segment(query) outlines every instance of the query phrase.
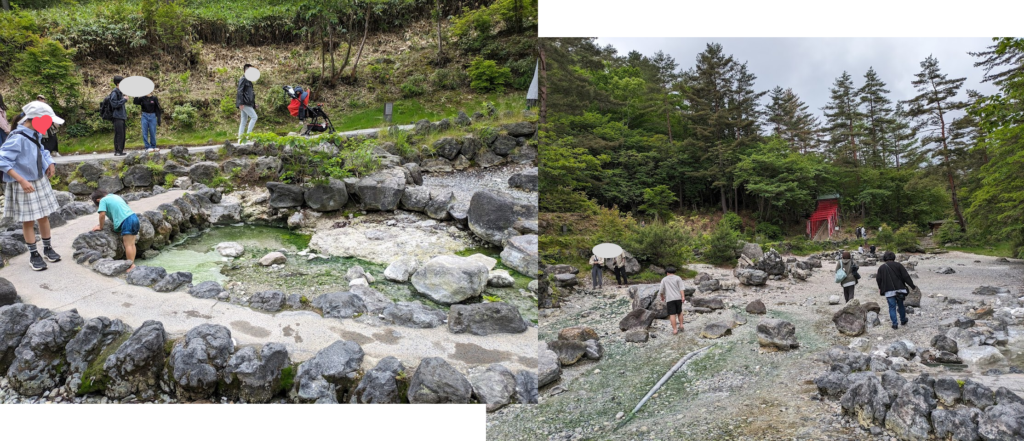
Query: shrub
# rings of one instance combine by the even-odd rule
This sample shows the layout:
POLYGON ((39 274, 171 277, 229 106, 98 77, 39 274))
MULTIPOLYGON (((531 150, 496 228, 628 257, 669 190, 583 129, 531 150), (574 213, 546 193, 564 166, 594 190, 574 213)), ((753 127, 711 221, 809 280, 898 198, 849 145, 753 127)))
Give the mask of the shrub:
POLYGON ((644 227, 633 227, 622 245, 627 249, 640 261, 651 263, 661 266, 670 265, 680 267, 692 259, 693 238, 683 229, 665 222, 658 221, 644 227))
POLYGON ((730 227, 723 217, 709 238, 707 251, 704 254, 704 260, 714 265, 733 264, 736 262, 735 250, 738 239, 738 233, 730 227))
POLYGON ((739 215, 734 212, 727 212, 722 218, 719 225, 724 224, 728 228, 736 232, 741 231, 742 225, 742 220, 739 215))
POLYGON ((639 208, 645 212, 656 216, 662 219, 668 220, 672 216, 671 206, 677 199, 674 192, 664 185, 661 185, 643 190, 643 199, 644 203, 639 208))
POLYGON ((779 240, 783 238, 783 232, 779 226, 765 222, 759 222, 756 226, 754 231, 756 235, 762 236, 765 240, 779 240))
POLYGON ((422 85, 426 82, 426 78, 421 75, 415 75, 408 78, 400 87, 403 97, 410 98, 422 95, 426 92, 422 85))
POLYGON ((175 175, 171 174, 166 174, 165 177, 165 188, 172 188, 174 185, 174 183, 177 178, 175 175))
POLYGON ((920 245, 918 239, 918 231, 917 226, 911 223, 908 223, 895 232, 894 238, 893 247, 900 251, 911 251, 917 249, 920 245))
POLYGON ((442 90, 458 90, 466 86, 470 80, 469 75, 460 69, 446 68, 444 69, 436 69, 430 78, 430 82, 435 89, 442 90))
POLYGON ((472 61, 467 71, 471 80, 471 88, 480 93, 485 93, 495 91, 499 93, 504 93, 505 85, 511 81, 511 76, 510 69, 500 67, 492 60, 486 60, 478 57, 472 61))
POLYGON ((189 128, 194 128, 198 120, 198 110, 190 104, 186 103, 187 104, 175 106, 172 117, 176 124, 182 127, 189 128))
POLYGON ((942 245, 948 243, 960 243, 965 239, 965 235, 960 228, 959 224, 955 220, 947 219, 943 225, 939 229, 936 235, 939 244, 942 245))
POLYGON ((17 80, 19 102, 30 102, 38 93, 44 93, 58 115, 69 115, 71 108, 77 105, 81 97, 79 89, 82 83, 77 73, 72 58, 75 52, 64 48, 60 43, 47 39, 41 39, 18 55, 17 61, 12 68, 13 75, 17 80))
POLYGON ((34 44, 39 38, 38 34, 39 30, 35 20, 28 14, 18 11, 0 13, 0 72, 7 72, 12 62, 16 60, 18 54, 22 53, 26 48, 34 44))
POLYGON ((892 248, 895 241, 895 236, 893 230, 885 223, 883 223, 880 230, 877 235, 876 241, 881 244, 887 249, 892 248))
POLYGON ((234 93, 231 93, 226 96, 220 100, 219 106, 220 110, 223 115, 228 117, 233 116, 238 112, 238 108, 235 105, 235 98, 236 98, 234 93))

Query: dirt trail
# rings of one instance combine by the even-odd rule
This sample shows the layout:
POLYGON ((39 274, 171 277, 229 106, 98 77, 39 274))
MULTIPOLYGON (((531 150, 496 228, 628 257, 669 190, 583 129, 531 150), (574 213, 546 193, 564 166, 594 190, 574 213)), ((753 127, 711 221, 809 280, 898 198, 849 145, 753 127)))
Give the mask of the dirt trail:
MULTIPOLYGON (((648 343, 627 343, 616 325, 631 308, 627 292, 606 280, 603 292, 579 292, 564 300, 561 310, 542 310, 540 339, 553 341, 561 328, 579 325, 591 326, 600 334, 605 353, 602 359, 563 367, 562 379, 541 389, 541 405, 503 410, 489 416, 488 437, 495 440, 532 439, 564 440, 763 439, 876 439, 851 420, 841 417, 838 401, 819 401, 813 380, 828 368, 816 358, 832 345, 848 345, 853 338, 838 334, 830 318, 842 305, 828 305, 828 296, 841 293, 831 278, 834 262, 824 261, 808 281, 770 281, 762 288, 738 286, 735 291, 714 292, 725 300, 727 309, 708 314, 687 314, 685 333, 673 337, 666 320, 655 320, 648 343), (743 309, 753 299, 761 299, 769 309, 766 317, 787 320, 795 324, 800 348, 787 352, 762 353, 756 341, 756 326, 762 317, 747 314, 743 309), (673 377, 624 427, 616 430, 618 412, 628 413, 661 376, 684 354, 715 341, 718 346, 673 377), (748 322, 732 330, 732 335, 713 341, 698 336, 706 323, 731 320, 736 313, 748 322)), ((864 337, 881 346, 902 337, 926 347, 942 319, 960 316, 983 298, 970 293, 981 284, 1008 287, 1019 297, 1024 285, 1024 266, 1021 261, 997 262, 996 258, 953 252, 919 260, 916 281, 923 291, 922 307, 910 317, 910 325, 894 332, 887 324, 887 308, 882 304, 882 326, 869 328, 864 337), (940 266, 951 266, 958 272, 947 276, 931 271, 940 266), (958 305, 939 302, 938 294, 965 302, 958 305)), ((1024 386, 1020 375, 981 375, 992 366, 957 372, 916 365, 905 377, 925 371, 962 378, 969 375, 990 384, 1024 386)), ((862 301, 880 301, 871 275, 878 267, 866 267, 856 295, 862 301)), ((710 273, 723 280, 732 280, 731 271, 693 264, 693 269, 710 273)), ((1024 355, 1012 345, 1003 351, 1015 366, 1024 368, 1024 355)), ((1009 365, 999 366, 1004 373, 1009 365)))

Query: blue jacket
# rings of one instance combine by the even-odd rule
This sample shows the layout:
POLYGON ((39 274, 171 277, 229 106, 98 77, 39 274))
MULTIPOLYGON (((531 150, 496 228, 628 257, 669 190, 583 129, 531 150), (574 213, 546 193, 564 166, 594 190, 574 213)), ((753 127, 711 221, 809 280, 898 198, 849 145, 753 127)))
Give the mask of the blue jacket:
POLYGON ((113 118, 116 119, 126 120, 127 118, 125 104, 129 101, 117 87, 110 94, 110 101, 113 118))
POLYGON ((13 130, 0 148, 0 170, 3 174, 3 182, 16 182, 8 173, 12 169, 29 181, 35 181, 45 177, 45 170, 54 162, 48 151, 41 147, 41 134, 32 129, 20 125, 13 130), (42 155, 43 174, 38 170, 37 155, 42 155), (39 142, 39 146, 23 136, 17 133, 24 133, 39 142))

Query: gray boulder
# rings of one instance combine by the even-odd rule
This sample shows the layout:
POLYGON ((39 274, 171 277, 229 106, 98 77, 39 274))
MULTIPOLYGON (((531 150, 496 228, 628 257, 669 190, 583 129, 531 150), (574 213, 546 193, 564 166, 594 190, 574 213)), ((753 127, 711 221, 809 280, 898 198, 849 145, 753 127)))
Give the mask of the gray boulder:
POLYGON ((334 404, 345 401, 345 396, 354 385, 359 375, 359 369, 363 360, 364 352, 356 342, 340 340, 321 350, 313 357, 300 365, 294 379, 293 399, 298 402, 334 404))
POLYGON ((542 387, 559 379, 561 374, 561 367, 556 353, 548 348, 547 344, 543 342, 538 342, 539 346, 538 372, 537 377, 538 383, 538 387, 542 387))
POLYGON ((284 306, 286 295, 282 292, 274 290, 267 290, 258 292, 252 295, 249 300, 249 306, 255 309, 258 309, 270 312, 277 312, 284 306))
POLYGON ((126 170, 122 179, 123 187, 149 187, 153 185, 153 175, 152 171, 144 165, 133 165, 126 170))
POLYGON ((216 162, 208 161, 200 162, 190 167, 188 171, 188 176, 193 182, 207 184, 211 183, 215 177, 217 177, 220 171, 218 164, 216 162))
POLYGON ((172 373, 178 399, 191 401, 209 398, 215 391, 219 383, 224 377, 224 369, 227 365, 234 347, 229 329, 221 325, 209 324, 202 324, 188 331, 184 338, 177 341, 171 351, 168 365, 172 373))
POLYGON ((322 212, 336 211, 344 207, 348 200, 349 194, 344 182, 336 179, 330 179, 329 184, 318 184, 313 186, 304 192, 304 198, 305 204, 315 211, 322 212))
POLYGON ((523 275, 533 278, 537 277, 539 257, 538 250, 538 236, 534 234, 515 236, 508 239, 506 246, 500 255, 502 263, 523 275))
POLYGON ((465 404, 469 403, 473 390, 472 385, 463 375, 441 358, 432 356, 421 361, 411 380, 408 392, 409 403, 443 404, 444 403, 465 404))
MULTIPOLYGON (((86 321, 79 332, 69 341, 65 348, 68 370, 67 386, 70 390, 80 394, 88 392, 88 389, 82 389, 83 375, 89 366, 95 362, 103 350, 131 332, 131 328, 118 319, 111 320, 105 317, 98 317, 86 321)), ((93 379, 86 379, 91 383, 93 379)))
POLYGON ((763 258, 756 263, 756 268, 765 271, 770 276, 783 275, 786 270, 786 265, 784 260, 776 250, 770 249, 768 253, 764 253, 763 258))
POLYGON ((928 440, 931 428, 929 417, 936 406, 932 390, 926 386, 916 383, 909 383, 900 390, 885 419, 885 427, 895 432, 898 438, 906 440, 928 440))
POLYGON ((495 245, 503 245, 505 241, 520 234, 513 227, 520 220, 535 220, 537 214, 536 207, 518 203, 506 196, 493 193, 489 191, 482 190, 474 193, 471 198, 468 213, 468 224, 471 230, 479 237, 495 245))
POLYGON ((967 379, 962 388, 962 398, 965 404, 978 408, 983 410, 996 403, 994 393, 991 389, 984 385, 971 379, 967 379))
POLYGON ((515 374, 516 388, 515 402, 519 404, 538 404, 538 377, 533 371, 523 370, 515 374))
POLYGON ((962 391, 959 383, 955 379, 947 377, 942 378, 936 379, 933 389, 936 397, 940 403, 949 408, 951 408, 962 400, 962 391))
POLYGON ((972 418, 972 412, 968 409, 962 408, 957 410, 937 409, 931 412, 931 417, 932 425, 937 439, 946 440, 946 439, 961 440, 979 440, 978 427, 977 423, 972 418))
POLYGON ((760 299, 756 299, 748 304, 746 308, 746 312, 750 314, 762 315, 766 314, 766 307, 760 299))
POLYGON ((693 307, 698 308, 706 308, 712 310, 719 310, 725 308, 724 301, 719 297, 694 297, 689 300, 693 307))
POLYGON ((452 137, 443 137, 434 142, 433 147, 434 151, 436 154, 449 160, 453 160, 459 153, 462 147, 457 139, 452 137))
POLYGON ((409 180, 407 180, 407 184, 419 186, 423 185, 422 173, 420 168, 418 164, 414 163, 407 163, 402 166, 409 172, 409 180))
POLYGON ((796 340, 795 331, 795 326, 791 323, 786 321, 774 319, 763 319, 758 325, 756 329, 757 337, 759 345, 763 347, 773 348, 784 351, 796 348, 800 345, 796 340))
POLYGON ((145 322, 111 355, 103 362, 103 370, 107 379, 106 396, 115 399, 121 399, 134 394, 138 399, 149 400, 154 398, 160 393, 158 386, 161 379, 165 363, 165 333, 161 322, 150 320, 145 322))
POLYGON ((852 336, 857 336, 862 335, 865 331, 866 311, 860 304, 859 300, 854 299, 834 314, 832 320, 838 331, 845 335, 852 336))
POLYGON ((158 292, 169 292, 177 290, 181 287, 191 284, 192 278, 192 274, 188 272, 175 272, 170 274, 169 274, 163 278, 153 286, 153 289, 158 292))
POLYGON ((517 145, 516 139, 510 136, 504 135, 498 135, 490 146, 495 154, 503 157, 509 155, 514 150, 517 145))
POLYGON ((20 394, 27 396, 38 396, 61 385, 67 373, 63 368, 66 364, 65 347, 79 331, 84 322, 75 309, 38 320, 29 327, 14 352, 15 357, 7 371, 7 377, 12 388, 20 394))
POLYGON ((460 152, 465 158, 469 159, 473 159, 478 151, 484 146, 480 139, 472 135, 463 136, 461 145, 462 145, 460 152))
POLYGON ((449 208, 455 201, 454 193, 450 190, 432 190, 430 193, 430 199, 424 208, 424 212, 430 218, 442 221, 450 219, 449 208))
POLYGON ((419 293, 426 296, 435 302, 448 305, 479 296, 486 288, 489 272, 483 264, 471 259, 455 256, 439 256, 430 260, 416 271, 411 278, 412 284, 419 293))
POLYGON ((347 291, 345 292, 335 292, 323 294, 312 300, 312 306, 321 310, 324 317, 333 318, 352 318, 353 316, 367 312, 367 308, 363 298, 352 292, 347 291))
POLYGON ((840 403, 844 413, 855 417, 863 429, 881 425, 884 423, 890 402, 890 397, 877 376, 871 375, 852 385, 840 399, 840 403))
POLYGON ((386 306, 382 313, 385 319, 396 325, 413 328, 434 328, 442 325, 447 317, 443 311, 429 307, 417 301, 412 302, 400 302, 386 306))
POLYGON ((125 188, 120 178, 115 176, 105 176, 100 178, 98 182, 97 189, 105 191, 108 193, 115 193, 119 192, 125 188))
POLYGON ((24 336, 30 327, 39 320, 52 315, 49 310, 39 308, 33 305, 21 303, 0 307, 0 374, 6 373, 16 356, 15 351, 21 343, 24 336))
POLYGON ((744 244, 740 252, 740 256, 747 257, 751 261, 756 263, 764 258, 764 253, 759 244, 755 243, 744 243, 744 244))
POLYGON ((538 172, 538 168, 533 168, 513 175, 509 178, 508 183, 510 187, 519 188, 531 191, 538 191, 539 183, 538 172))
POLYGON ((394 211, 398 206, 406 186, 405 174, 397 168, 392 168, 377 172, 361 179, 355 184, 355 191, 364 209, 370 211, 394 211))
POLYGON ((427 187, 418 186, 414 187, 407 187, 402 196, 400 202, 402 208, 409 211, 424 212, 431 201, 431 192, 427 187))
POLYGON ((300 186, 287 184, 276 182, 267 182, 266 186, 270 191, 269 202, 270 208, 286 208, 299 207, 303 205, 305 201, 305 190, 300 186))
POLYGON ((224 290, 218 282, 214 281, 205 281, 191 287, 187 292, 194 297, 206 299, 209 298, 214 298, 224 290))
POLYGON ((452 305, 448 317, 448 330, 453 333, 468 333, 476 335, 488 335, 500 333, 521 333, 526 331, 527 327, 517 308, 510 304, 499 302, 482 303, 463 305, 458 304, 452 305))
POLYGON ((503 164, 506 162, 506 158, 498 155, 491 148, 486 146, 483 146, 476 152, 474 160, 478 166, 486 169, 487 168, 503 164))
POLYGON ((723 322, 713 322, 706 324, 701 333, 701 337, 709 339, 715 339, 732 334, 731 329, 731 324, 723 322))
POLYGON ((743 285, 752 286, 757 286, 764 285, 768 279, 768 275, 765 271, 747 268, 745 269, 737 269, 735 275, 743 285))
POLYGON ((493 364, 485 368, 479 367, 470 371, 468 379, 472 387, 472 396, 480 403, 486 404, 486 412, 493 412, 510 403, 516 391, 516 379, 510 370, 499 364, 493 364))
POLYGON ((266 343, 260 352, 254 347, 244 347, 233 354, 224 368, 223 374, 227 395, 240 398, 248 403, 269 403, 275 394, 280 390, 282 370, 290 364, 290 359, 285 346, 279 343, 266 343))
POLYGON ((167 273, 165 269, 161 267, 154 267, 142 266, 138 266, 129 273, 126 279, 128 284, 140 286, 152 286, 167 276, 167 273))
POLYGON ((419 264, 417 260, 410 256, 405 256, 393 262, 387 267, 383 273, 385 279, 395 282, 402 283, 407 282, 417 269, 419 264))
POLYGON ((622 331, 626 331, 638 329, 645 330, 649 327, 655 318, 653 313, 647 309, 637 308, 629 313, 619 322, 619 329, 622 331))
POLYGON ((0 307, 11 305, 19 302, 19 297, 16 289, 11 282, 4 278, 0 278, 0 307))
POLYGON ((406 368, 398 359, 391 355, 380 360, 375 367, 366 372, 353 392, 350 400, 352 404, 400 404, 405 397, 401 396, 402 387, 408 384, 400 384, 408 381, 398 379, 404 375, 406 368))

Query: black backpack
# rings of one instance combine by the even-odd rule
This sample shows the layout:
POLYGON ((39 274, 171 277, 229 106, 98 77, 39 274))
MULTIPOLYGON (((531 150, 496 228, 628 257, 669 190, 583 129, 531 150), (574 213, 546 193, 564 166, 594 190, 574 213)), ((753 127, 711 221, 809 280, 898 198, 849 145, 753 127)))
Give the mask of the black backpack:
POLYGON ((109 121, 113 121, 113 111, 112 106, 110 100, 110 94, 101 102, 100 111, 100 115, 103 120, 109 121))

